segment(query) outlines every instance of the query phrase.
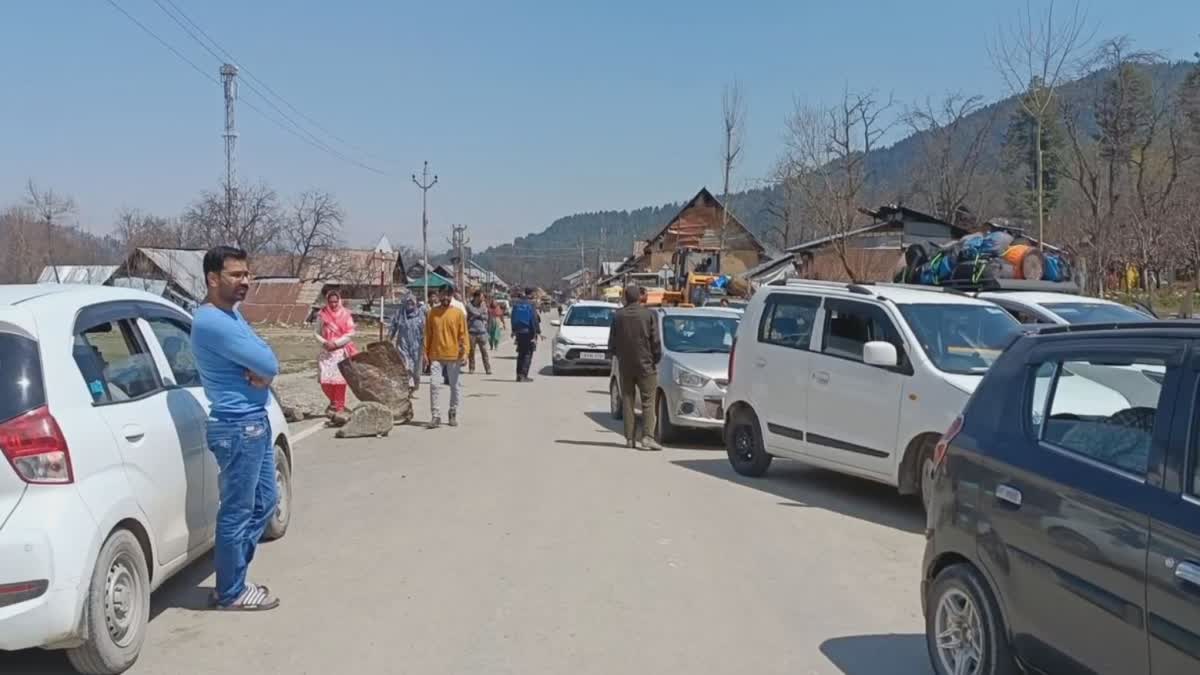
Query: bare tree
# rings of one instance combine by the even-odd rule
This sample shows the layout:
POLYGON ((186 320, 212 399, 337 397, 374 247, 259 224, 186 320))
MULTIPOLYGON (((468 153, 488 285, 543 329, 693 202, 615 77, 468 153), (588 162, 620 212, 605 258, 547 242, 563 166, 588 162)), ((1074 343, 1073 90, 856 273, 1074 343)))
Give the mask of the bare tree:
POLYGON ((282 217, 278 196, 272 188, 264 183, 239 187, 233 191, 233 213, 231 219, 225 191, 203 191, 196 201, 186 210, 181 219, 187 239, 205 247, 223 244, 237 246, 252 254, 268 251, 280 233, 282 217))
POLYGON ((936 105, 928 99, 924 104, 910 107, 903 119, 921 144, 922 157, 914 191, 925 199, 931 213, 948 222, 954 222, 961 210, 976 197, 976 183, 996 116, 996 107, 988 114, 972 117, 983 109, 982 97, 950 92, 936 105))
POLYGON ((283 226, 282 239, 289 255, 293 276, 300 277, 309 264, 326 258, 328 252, 339 245, 345 214, 339 203, 331 193, 315 189, 302 193, 291 207, 291 211, 283 226))
POLYGON ((1074 66, 1074 60, 1092 36, 1087 30, 1087 19, 1077 1, 1070 13, 1055 15, 1055 0, 1050 0, 1043 15, 1035 17, 1029 1, 1011 26, 1001 27, 989 47, 990 55, 1005 84, 1017 98, 1023 110, 1035 123, 1035 169, 1039 241, 1044 241, 1045 215, 1044 195, 1043 138, 1045 123, 1054 106, 1058 88, 1074 66))
POLYGON ((135 249, 141 247, 166 248, 188 248, 200 244, 189 240, 181 224, 177 221, 147 213, 134 208, 123 208, 117 212, 114 225, 114 236, 122 252, 127 255, 135 249))
POLYGON ((725 86, 722 96, 723 148, 722 158, 723 174, 723 184, 722 201, 724 205, 720 235, 720 247, 724 250, 727 236, 729 199, 732 175, 740 159, 743 149, 743 141, 746 113, 746 105, 742 95, 740 83, 735 81, 725 86))
POLYGON ((765 208, 772 221, 768 229, 782 249, 786 249, 805 237, 802 202, 796 163, 786 156, 777 162, 768 179, 775 187, 765 208))
POLYGON ((860 223, 863 217, 858 209, 864 192, 872 177, 870 155, 891 126, 883 117, 892 108, 893 100, 881 101, 874 92, 856 93, 845 90, 838 105, 825 108, 798 105, 788 124, 789 151, 807 213, 825 232, 833 237, 832 244, 848 277, 853 281, 859 281, 863 273, 850 255, 850 231, 860 223))
POLYGON ((46 247, 46 264, 53 269, 56 282, 60 282, 55 255, 55 233, 56 221, 64 216, 75 212, 76 204, 72 198, 55 193, 51 187, 45 190, 40 190, 31 178, 27 182, 26 204, 45 226, 46 247))

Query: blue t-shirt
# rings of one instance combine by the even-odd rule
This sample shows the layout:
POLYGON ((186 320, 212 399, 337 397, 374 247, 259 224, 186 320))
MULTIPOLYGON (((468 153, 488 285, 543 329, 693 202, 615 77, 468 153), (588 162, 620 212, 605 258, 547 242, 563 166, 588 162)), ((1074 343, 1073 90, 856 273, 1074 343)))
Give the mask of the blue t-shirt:
POLYGON ((269 391, 252 386, 246 379, 246 370, 265 378, 273 378, 279 374, 278 362, 270 347, 253 330, 236 310, 228 312, 209 304, 204 304, 197 309, 194 315, 192 329, 192 348, 202 384, 211 405, 211 414, 220 417, 237 417, 264 412, 268 401, 269 391))

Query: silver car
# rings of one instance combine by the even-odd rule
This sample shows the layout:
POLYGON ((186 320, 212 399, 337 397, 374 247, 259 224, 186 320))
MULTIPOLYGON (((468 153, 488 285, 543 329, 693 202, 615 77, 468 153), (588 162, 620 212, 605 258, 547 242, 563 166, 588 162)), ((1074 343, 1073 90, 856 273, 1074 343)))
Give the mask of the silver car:
MULTIPOLYGON (((655 438, 661 443, 673 442, 681 428, 703 429, 721 431, 724 423, 723 399, 728 382, 729 355, 742 313, 734 309, 706 307, 702 308, 663 308, 656 311, 663 356, 658 368, 657 390, 655 394, 656 416, 655 438)), ((618 361, 614 355, 610 380, 610 409, 614 419, 622 419, 622 411, 618 361)))

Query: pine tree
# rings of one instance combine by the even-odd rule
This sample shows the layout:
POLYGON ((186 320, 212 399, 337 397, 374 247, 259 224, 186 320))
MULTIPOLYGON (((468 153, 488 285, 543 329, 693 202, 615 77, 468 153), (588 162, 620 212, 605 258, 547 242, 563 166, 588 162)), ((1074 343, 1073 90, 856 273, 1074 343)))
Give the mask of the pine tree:
MULTIPOLYGON (((1022 107, 1018 105, 1014 110, 1005 133, 1003 151, 1003 172, 1012 179, 1007 197, 1007 207, 1013 215, 1035 221, 1037 217, 1037 147, 1036 142, 1037 120, 1022 107)), ((1056 107, 1052 105, 1046 116, 1042 126, 1043 200, 1044 215, 1049 214, 1057 204, 1059 196, 1059 178, 1062 168, 1062 152, 1064 145, 1064 137, 1056 107)))

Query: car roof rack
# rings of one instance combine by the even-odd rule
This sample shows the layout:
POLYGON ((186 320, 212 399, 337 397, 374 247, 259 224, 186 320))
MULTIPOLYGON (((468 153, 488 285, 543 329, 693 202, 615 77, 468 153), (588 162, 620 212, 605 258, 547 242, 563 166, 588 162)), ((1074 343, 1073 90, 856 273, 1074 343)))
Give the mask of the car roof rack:
POLYGON ((875 291, 868 287, 872 284, 868 282, 861 282, 857 283, 806 279, 796 279, 792 278, 772 282, 768 285, 778 286, 799 287, 812 287, 838 289, 843 289, 854 294, 874 296, 876 295, 875 291))
POLYGON ((1149 320, 1141 322, 1121 322, 1099 323, 1067 324, 1046 326, 1037 331, 1039 335, 1053 334, 1090 332, 1112 330, 1144 330, 1167 329, 1186 329, 1193 330, 1200 329, 1200 320, 1183 320, 1149 320))
POLYGON ((938 286, 906 283, 894 282, 878 282, 876 286, 914 290, 938 292, 960 295, 968 295, 963 291, 953 286, 938 286))
POLYGON ((1076 295, 1080 293, 1080 287, 1073 282, 1060 282, 1037 280, 1015 279, 987 279, 976 282, 968 280, 949 280, 942 283, 939 287, 952 289, 966 293, 991 292, 1001 291, 1052 292, 1076 295))

